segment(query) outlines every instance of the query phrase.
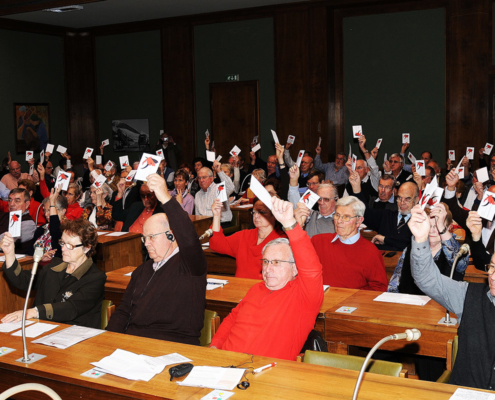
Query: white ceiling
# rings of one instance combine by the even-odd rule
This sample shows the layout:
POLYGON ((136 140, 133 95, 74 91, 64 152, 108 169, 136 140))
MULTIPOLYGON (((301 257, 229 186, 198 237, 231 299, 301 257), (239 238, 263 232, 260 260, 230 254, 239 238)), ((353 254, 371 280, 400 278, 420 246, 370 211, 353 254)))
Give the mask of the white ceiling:
POLYGON ((83 5, 84 10, 64 13, 54 13, 39 11, 4 16, 6 18, 18 20, 79 29, 98 26, 156 19, 231 10, 287 3, 299 2, 302 0, 107 0, 83 5))

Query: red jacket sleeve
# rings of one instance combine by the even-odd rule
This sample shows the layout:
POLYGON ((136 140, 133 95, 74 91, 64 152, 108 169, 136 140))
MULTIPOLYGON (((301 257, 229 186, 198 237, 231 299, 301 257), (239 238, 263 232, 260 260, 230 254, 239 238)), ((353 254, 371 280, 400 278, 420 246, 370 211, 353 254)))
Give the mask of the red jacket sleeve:
POLYGON ((40 180, 40 192, 43 198, 46 198, 50 196, 50 191, 49 191, 45 181, 44 179, 42 180, 40 180))
POLYGON ((238 232, 228 237, 223 234, 222 228, 219 232, 214 232, 209 242, 211 250, 219 253, 228 255, 234 257, 238 256, 237 255, 240 243, 242 240, 241 236, 244 236, 244 231, 238 232))
POLYGON ((242 306, 242 300, 229 314, 222 322, 218 330, 214 336, 209 347, 214 346, 220 349, 222 348, 223 344, 229 336, 230 332, 236 321, 239 311, 242 306))

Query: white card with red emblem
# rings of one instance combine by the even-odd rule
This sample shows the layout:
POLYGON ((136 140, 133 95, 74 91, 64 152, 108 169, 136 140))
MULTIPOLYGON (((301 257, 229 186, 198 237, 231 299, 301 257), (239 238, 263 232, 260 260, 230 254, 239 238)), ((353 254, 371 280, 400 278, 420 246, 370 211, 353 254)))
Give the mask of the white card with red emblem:
POLYGON ((289 135, 287 140, 287 144, 293 144, 295 140, 295 136, 291 135, 289 135))
POLYGON ((237 146, 235 145, 230 152, 231 155, 234 156, 238 156, 241 151, 241 149, 237 146))
POLYGON ((23 211, 20 210, 16 211, 10 212, 9 217, 9 232, 12 236, 13 237, 20 237, 21 235, 21 230, 22 212, 23 211))
POLYGON ((273 136, 274 142, 279 144, 280 143, 277 135, 275 131, 273 130, 271 130, 272 136, 273 136))
POLYGON ((106 177, 104 175, 100 174, 94 181, 92 186, 94 186, 96 188, 101 188, 104 183, 105 185, 106 179, 106 177))
POLYGON ((402 144, 410 143, 410 134, 408 133, 403 133, 402 136, 402 144))
POLYGON ((217 185, 217 198, 220 199, 221 202, 223 202, 227 201, 227 195, 225 187, 225 182, 223 181, 217 185))
POLYGON ((425 162, 422 160, 418 161, 416 161, 415 164, 416 174, 417 172, 420 176, 424 176, 426 175, 425 170, 425 162))
POLYGON ((431 209, 432 208, 439 204, 444 192, 444 189, 442 188, 437 187, 433 193, 428 201, 428 205, 431 209))
POLYGON ((434 194, 436 189, 438 188, 437 180, 436 179, 432 179, 431 183, 427 184, 425 188, 419 201, 420 206, 424 211, 424 209, 434 194))
POLYGON ((474 158, 474 149, 475 151, 474 147, 467 147, 466 150, 466 155, 469 160, 473 160, 474 158))
POLYGON ((135 180, 147 181, 147 175, 153 174, 157 172, 159 165, 161 161, 160 157, 155 154, 143 153, 135 176, 135 180))
POLYGON ((384 139, 379 138, 381 139, 378 139, 376 144, 376 148, 379 149, 383 140, 384 139))
POLYGON ((136 173, 136 170, 131 170, 125 179, 126 179, 126 182, 132 182, 134 177, 136 173))
POLYGON ((127 155, 125 156, 120 156, 119 159, 121 168, 123 169, 129 166, 129 159, 127 155))
POLYGON ((209 135, 209 130, 207 129, 205 133, 206 138, 210 138, 209 137, 210 133, 209 135))
POLYGON ((34 173, 34 165, 35 164, 31 165, 30 164, 29 175, 33 175, 34 173))
POLYGON ((104 167, 106 171, 110 171, 113 167, 113 163, 112 161, 108 161, 105 165, 105 167, 104 167))
POLYGON ((481 217, 490 221, 493 221, 495 214, 495 193, 489 192, 491 191, 486 191, 484 194, 480 204, 477 211, 480 216, 481 217))
POLYGON ((296 163, 298 167, 299 169, 300 167, 300 165, 303 157, 305 153, 305 150, 300 150, 298 154, 297 161, 296 159, 296 163))
POLYGON ((88 147, 88 149, 87 147, 83 156, 83 159, 88 159, 92 154, 94 150, 93 149, 88 147))
POLYGON ((489 143, 486 143, 486 144, 484 148, 484 154, 489 155, 491 154, 493 147, 493 145, 489 143))
POLYGON ((45 156, 45 152, 43 149, 40 153, 40 163, 43 164, 44 162, 45 156))
POLYGON ((54 186, 56 188, 60 185, 62 185, 62 191, 66 191, 70 182, 71 175, 65 171, 61 170, 58 174, 54 186))
POLYGON ((108 146, 110 144, 109 139, 105 139, 107 140, 102 141, 102 145, 104 146, 108 146))
POLYGON ((449 150, 448 154, 449 160, 454 161, 455 161, 455 150, 449 150))
POLYGON ((464 167, 460 167, 456 169, 456 173, 458 174, 459 179, 464 179, 464 167))
POLYGON ((156 151, 156 155, 160 156, 163 160, 164 158, 164 154, 162 149, 160 149, 156 151))
POLYGON ((26 151, 26 161, 28 161, 34 158, 34 152, 32 151, 26 151))
POLYGON ((251 151, 255 153, 259 150, 261 149, 261 145, 259 144, 258 144, 252 148, 251 151))
POLYGON ((313 192, 309 189, 307 189, 307 190, 301 197, 299 201, 299 202, 304 204, 311 210, 316 202, 319 200, 320 196, 313 192))
POLYGON ((351 159, 352 161, 352 171, 355 171, 356 170, 357 156, 353 154, 352 155, 351 159))
POLYGON ((408 159, 412 162, 410 163, 415 164, 417 160, 416 159, 412 154, 413 153, 409 152, 408 157, 408 159))
POLYGON ((257 144, 258 142, 258 136, 254 136, 253 141, 252 139, 252 143, 253 143, 257 144))
POLYGON ((95 163, 98 165, 102 164, 102 156, 100 155, 96 155, 95 159, 96 157, 95 163))
POLYGON ((352 126, 353 132, 353 138, 358 138, 362 136, 363 136, 362 130, 362 126, 360 125, 356 126, 352 126))

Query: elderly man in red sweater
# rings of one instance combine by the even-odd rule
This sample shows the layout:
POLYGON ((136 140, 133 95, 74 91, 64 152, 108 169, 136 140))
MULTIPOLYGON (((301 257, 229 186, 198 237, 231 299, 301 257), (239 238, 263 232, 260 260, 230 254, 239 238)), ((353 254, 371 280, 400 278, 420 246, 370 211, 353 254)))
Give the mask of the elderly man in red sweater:
POLYGON ((262 273, 264 281, 253 286, 242 300, 223 321, 211 343, 211 347, 233 351, 291 360, 295 360, 313 327, 323 300, 322 266, 308 236, 297 223, 293 215, 293 204, 272 196, 272 213, 282 225, 289 239, 278 238, 268 243, 262 252, 262 273))
POLYGON ((334 215, 335 233, 316 235, 312 237, 312 242, 323 266, 323 284, 336 287, 383 291, 387 291, 388 283, 383 259, 379 250, 372 243, 360 236, 359 227, 364 219, 365 206, 360 200, 353 196, 341 198, 336 204, 336 210, 334 215))

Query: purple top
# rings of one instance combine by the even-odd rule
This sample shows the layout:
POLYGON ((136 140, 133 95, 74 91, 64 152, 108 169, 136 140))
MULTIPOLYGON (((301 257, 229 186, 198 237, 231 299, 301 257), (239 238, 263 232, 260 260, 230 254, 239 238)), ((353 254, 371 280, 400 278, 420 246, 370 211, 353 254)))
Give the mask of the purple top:
MULTIPOLYGON (((190 215, 192 215, 194 207, 194 198, 186 189, 186 193, 185 197, 183 194, 183 201, 181 205, 182 208, 190 215)), ((169 191, 169 193, 172 197, 176 198, 177 194, 177 190, 175 189, 171 191, 169 191)))

